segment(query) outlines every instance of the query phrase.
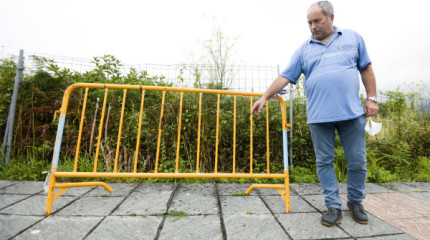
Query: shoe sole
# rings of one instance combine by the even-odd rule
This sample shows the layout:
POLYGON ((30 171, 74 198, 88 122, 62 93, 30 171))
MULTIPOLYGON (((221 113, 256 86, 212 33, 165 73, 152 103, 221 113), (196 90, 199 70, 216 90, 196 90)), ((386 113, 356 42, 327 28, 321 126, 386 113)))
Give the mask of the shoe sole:
MULTIPOLYGON (((360 224, 368 224, 368 221, 361 221, 355 218, 353 214, 352 215, 352 219, 356 222, 360 224)), ((348 209, 352 211, 350 205, 349 204, 347 205, 348 209)))
POLYGON ((331 227, 335 226, 338 220, 342 219, 342 214, 336 219, 335 223, 332 224, 327 222, 321 221, 322 225, 329 227, 331 227))

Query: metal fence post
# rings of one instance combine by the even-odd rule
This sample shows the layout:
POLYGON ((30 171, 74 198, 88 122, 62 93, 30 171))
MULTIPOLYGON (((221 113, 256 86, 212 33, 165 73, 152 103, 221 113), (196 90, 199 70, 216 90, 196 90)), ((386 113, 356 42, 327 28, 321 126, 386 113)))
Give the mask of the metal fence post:
MULTIPOLYGON (((12 138, 14 126, 15 114, 17 98, 18 95, 19 83, 24 67, 24 55, 23 57, 24 51, 20 50, 17 69, 16 71, 14 87, 10 108, 8 115, 7 123, 4 136, 2 149, 4 154, 5 154, 5 161, 6 165, 9 165, 11 153, 12 142, 12 138)), ((0 160, 2 164, 3 162, 3 158, 1 158, 0 160)))

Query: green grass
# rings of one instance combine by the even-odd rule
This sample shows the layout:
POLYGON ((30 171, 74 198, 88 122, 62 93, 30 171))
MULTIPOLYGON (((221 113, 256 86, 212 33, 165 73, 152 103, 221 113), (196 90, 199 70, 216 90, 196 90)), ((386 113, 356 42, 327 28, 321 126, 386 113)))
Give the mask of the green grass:
POLYGON ((180 219, 188 217, 188 214, 183 211, 171 210, 167 215, 167 219, 168 217, 170 221, 174 222, 180 220, 180 219))
POLYGON ((239 192, 237 193, 233 193, 232 196, 247 196, 249 195, 244 192, 239 192))

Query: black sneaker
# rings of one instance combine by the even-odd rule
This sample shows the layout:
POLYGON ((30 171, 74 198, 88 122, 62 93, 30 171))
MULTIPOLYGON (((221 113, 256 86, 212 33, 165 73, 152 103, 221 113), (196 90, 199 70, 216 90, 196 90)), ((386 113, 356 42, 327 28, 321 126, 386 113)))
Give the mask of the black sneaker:
POLYGON ((336 224, 337 220, 341 219, 342 218, 342 214, 340 209, 329 207, 328 206, 328 210, 324 212, 322 217, 321 219, 321 223, 326 226, 331 227, 332 227, 336 224))
POLYGON ((365 213, 363 205, 361 203, 357 203, 349 202, 349 200, 347 204, 348 208, 352 211, 352 217, 355 222, 362 224, 367 224, 368 222, 368 218, 366 213, 365 213))

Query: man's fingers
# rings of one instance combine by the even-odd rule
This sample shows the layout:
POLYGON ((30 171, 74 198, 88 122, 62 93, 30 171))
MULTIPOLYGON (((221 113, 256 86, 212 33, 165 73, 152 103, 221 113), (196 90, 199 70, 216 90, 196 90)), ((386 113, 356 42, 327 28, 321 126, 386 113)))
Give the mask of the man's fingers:
POLYGON ((258 109, 258 105, 259 104, 255 103, 252 108, 252 112, 251 110, 252 113, 256 113, 257 109, 258 109))
POLYGON ((252 111, 251 112, 258 116, 261 112, 261 111, 264 106, 264 102, 263 104, 259 101, 257 101, 252 108, 252 111))
POLYGON ((364 107, 365 117, 370 117, 377 116, 378 112, 378 105, 375 103, 369 101, 367 102, 366 103, 364 107))

